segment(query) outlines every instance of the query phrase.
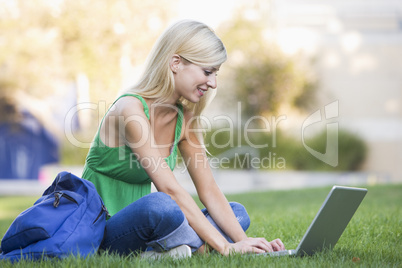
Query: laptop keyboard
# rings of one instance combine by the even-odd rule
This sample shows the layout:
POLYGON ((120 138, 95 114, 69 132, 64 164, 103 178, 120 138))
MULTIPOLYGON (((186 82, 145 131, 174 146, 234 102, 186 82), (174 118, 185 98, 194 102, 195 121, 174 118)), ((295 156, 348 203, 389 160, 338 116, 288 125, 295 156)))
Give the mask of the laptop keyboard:
POLYGON ((262 253, 263 255, 274 256, 288 256, 293 255, 297 252, 294 250, 285 250, 281 251, 277 251, 273 252, 262 253))

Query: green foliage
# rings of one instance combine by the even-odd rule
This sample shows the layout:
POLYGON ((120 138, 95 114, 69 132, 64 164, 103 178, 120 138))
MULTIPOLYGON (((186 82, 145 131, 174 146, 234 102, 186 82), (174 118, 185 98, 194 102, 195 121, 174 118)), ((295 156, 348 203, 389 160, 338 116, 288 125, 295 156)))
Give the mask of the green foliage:
POLYGON ((89 148, 82 148, 75 146, 69 142, 65 141, 62 145, 61 147, 61 151, 60 156, 61 154, 60 164, 63 165, 71 166, 78 165, 84 165, 86 157, 88 153, 89 148))
POLYGON ((96 100, 105 97, 105 93, 112 91, 113 97, 121 86, 122 77, 121 60, 123 56, 130 66, 142 64, 153 42, 157 37, 165 24, 170 18, 171 1, 159 0, 142 1, 136 0, 94 1, 96 0, 65 1, 41 0, 43 1, 12 1, 12 4, 0 3, 0 30, 2 34, 0 45, 0 65, 2 69, 0 76, 0 83, 1 91, 12 95, 17 89, 36 97, 44 97, 55 94, 63 89, 64 85, 75 81, 78 74, 85 74, 88 78, 92 88, 91 97, 96 100), (161 4, 165 8, 158 8, 161 4))
MULTIPOLYGON (((228 131, 228 129, 220 128, 208 132, 205 138, 205 144, 212 158, 229 158, 228 162, 221 165, 220 168, 251 169, 249 168, 278 169, 313 170, 320 171, 349 171, 358 170, 364 162, 367 154, 367 148, 365 142, 358 136, 346 130, 339 130, 338 135, 338 165, 335 167, 328 165, 311 155, 303 146, 302 141, 292 136, 287 135, 282 131, 278 130, 274 132, 258 132, 254 133, 248 132, 245 138, 244 131, 228 131), (254 163, 251 163, 252 159, 254 159, 254 163)), ((325 153, 325 148, 327 140, 326 130, 307 140, 306 144, 318 152, 325 153)))
POLYGON ((310 93, 315 89, 312 82, 308 80, 296 66, 292 60, 280 55, 279 51, 262 50, 258 55, 250 55, 249 59, 239 66, 232 69, 233 75, 233 81, 237 88, 236 90, 238 99, 243 100, 242 113, 247 116, 268 113, 275 113, 280 109, 281 105, 290 104, 299 108, 304 108, 308 103, 312 103, 314 95, 310 93))
POLYGON ((222 39, 227 48, 229 56, 228 62, 225 66, 228 70, 224 77, 223 90, 230 91, 235 93, 235 100, 242 100, 242 113, 247 117, 255 115, 272 114, 276 113, 282 106, 291 107, 302 110, 309 108, 315 101, 315 93, 317 86, 317 82, 312 76, 310 67, 306 64, 302 58, 294 58, 284 55, 279 48, 263 36, 271 30, 264 20, 255 20, 251 21, 244 18, 240 14, 222 27, 221 32, 222 39))
MULTIPOLYGON (((96 267, 310 267, 400 267, 402 263, 401 255, 402 247, 400 240, 402 236, 401 206, 402 198, 402 185, 384 185, 380 186, 367 186, 369 192, 333 250, 319 253, 311 257, 299 258, 290 258, 286 257, 276 258, 247 255, 233 255, 227 258, 213 252, 207 256, 195 255, 189 259, 175 261, 171 259, 156 261, 145 260, 138 258, 134 255, 124 256, 119 256, 111 254, 103 254, 85 259, 72 257, 62 260, 31 262, 23 262, 12 265, 7 262, 0 262, 1 267, 96 267)), ((229 201, 236 201, 245 205, 251 218, 251 226, 247 232, 248 236, 265 237, 269 240, 280 238, 288 249, 294 249, 297 245, 322 203, 329 190, 329 187, 324 188, 269 192, 259 192, 226 196, 229 201)), ((9 197, 0 197, 0 215, 4 215, 5 208, 9 204, 19 202, 19 204, 14 206, 15 214, 2 217, 0 228, 0 238, 2 236, 13 219, 19 212, 32 205, 34 198, 9 197)))
MULTIPOLYGON (((295 164, 296 169, 310 170, 358 170, 365 161, 367 154, 367 146, 361 138, 355 134, 341 129, 338 133, 338 166, 334 168, 328 165, 326 165, 305 151, 300 159, 295 164)), ((325 153, 327 138, 327 132, 323 131, 312 138, 306 141, 307 145, 319 152, 325 153)))

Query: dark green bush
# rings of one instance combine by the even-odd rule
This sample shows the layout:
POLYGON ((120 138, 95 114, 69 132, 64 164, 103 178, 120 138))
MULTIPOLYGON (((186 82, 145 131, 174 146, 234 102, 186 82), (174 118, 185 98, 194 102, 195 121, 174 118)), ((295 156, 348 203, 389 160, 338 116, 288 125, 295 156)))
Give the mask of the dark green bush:
MULTIPOLYGON (((358 136, 346 130, 338 130, 338 164, 334 167, 323 162, 309 153, 303 145, 301 139, 288 135, 281 131, 276 131, 275 137, 271 132, 263 133, 248 133, 246 140, 243 135, 239 137, 238 133, 242 134, 243 132, 231 131, 223 131, 220 129, 214 129, 205 136, 205 143, 211 158, 214 158, 215 164, 220 161, 215 159, 230 158, 220 162, 222 168, 248 169, 252 168, 267 169, 274 169, 328 171, 349 171, 358 170, 364 162, 367 154, 367 148, 365 142, 358 136)), ((306 145, 318 152, 325 153, 327 138, 327 133, 324 131, 311 138, 306 140, 306 145)))
MULTIPOLYGON (((364 141, 357 135, 345 130, 338 130, 338 166, 333 167, 322 162, 310 154, 305 150, 303 153, 303 158, 297 162, 296 169, 307 170, 336 170, 340 171, 347 170, 358 170, 365 161, 367 153, 367 147, 364 141)), ((306 141, 306 144, 317 151, 325 153, 327 138, 327 132, 323 131, 312 138, 306 141)))
MULTIPOLYGON (((275 136, 270 132, 259 132, 253 133, 249 132, 246 139, 243 134, 245 132, 236 130, 226 131, 222 128, 215 128, 208 132, 205 138, 205 143, 211 159, 211 164, 214 168, 249 169, 288 170, 338 171, 351 171, 358 170, 364 162, 367 154, 367 148, 365 143, 360 137, 346 130, 339 130, 338 135, 338 165, 333 167, 316 158, 308 152, 302 143, 301 139, 288 135, 282 131, 277 130, 275 136)), ((61 147, 61 163, 65 165, 83 165, 88 152, 88 148, 79 148, 67 142, 61 147)), ((305 141, 306 145, 319 152, 325 153, 327 138, 326 130, 305 141)))
POLYGON ((67 140, 63 140, 61 144, 60 153, 60 164, 69 166, 72 165, 83 165, 85 164, 85 160, 89 149, 83 147, 77 146, 73 144, 67 140))

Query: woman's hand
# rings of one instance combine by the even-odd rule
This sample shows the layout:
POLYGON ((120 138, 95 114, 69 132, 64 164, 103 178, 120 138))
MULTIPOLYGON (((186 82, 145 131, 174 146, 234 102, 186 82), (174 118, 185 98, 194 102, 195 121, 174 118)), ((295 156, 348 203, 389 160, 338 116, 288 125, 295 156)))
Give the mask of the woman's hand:
POLYGON ((278 251, 285 250, 285 246, 284 245, 280 239, 276 239, 270 242, 269 242, 264 238, 251 238, 249 237, 245 239, 236 243, 230 244, 226 247, 224 253, 223 251, 223 255, 228 255, 233 252, 238 253, 260 253, 278 251))

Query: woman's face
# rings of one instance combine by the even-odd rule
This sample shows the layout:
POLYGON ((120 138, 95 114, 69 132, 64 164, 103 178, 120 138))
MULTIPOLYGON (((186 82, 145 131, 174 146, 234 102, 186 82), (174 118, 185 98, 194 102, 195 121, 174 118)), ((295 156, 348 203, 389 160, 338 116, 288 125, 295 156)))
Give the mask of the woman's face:
POLYGON ((191 63, 187 61, 181 57, 178 58, 179 62, 172 67, 175 79, 175 92, 179 97, 183 97, 189 101, 195 103, 199 102, 203 96, 210 88, 215 89, 217 86, 217 81, 216 77, 219 66, 215 67, 202 67, 191 63))

